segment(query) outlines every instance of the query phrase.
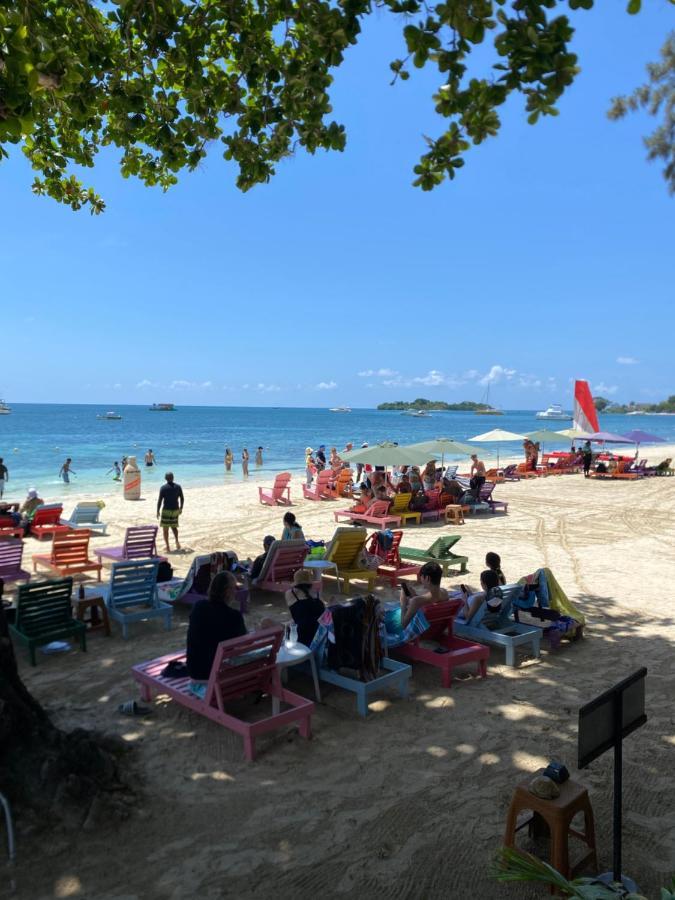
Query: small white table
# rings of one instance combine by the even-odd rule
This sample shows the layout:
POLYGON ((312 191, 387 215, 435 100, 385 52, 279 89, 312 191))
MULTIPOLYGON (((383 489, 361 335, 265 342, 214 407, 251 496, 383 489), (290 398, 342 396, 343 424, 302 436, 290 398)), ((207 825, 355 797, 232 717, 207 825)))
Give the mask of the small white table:
POLYGON ((306 559, 303 563, 303 568, 318 571, 320 576, 324 574, 324 572, 330 569, 334 570, 338 591, 341 591, 340 584, 339 572, 337 564, 333 561, 322 559, 306 559))
POLYGON ((314 683, 315 697, 318 702, 321 702, 321 696, 317 669, 314 655, 310 649, 305 645, 299 642, 293 643, 289 643, 283 641, 277 654, 276 661, 276 665, 281 671, 283 678, 283 671, 292 666, 305 662, 309 662, 314 683))

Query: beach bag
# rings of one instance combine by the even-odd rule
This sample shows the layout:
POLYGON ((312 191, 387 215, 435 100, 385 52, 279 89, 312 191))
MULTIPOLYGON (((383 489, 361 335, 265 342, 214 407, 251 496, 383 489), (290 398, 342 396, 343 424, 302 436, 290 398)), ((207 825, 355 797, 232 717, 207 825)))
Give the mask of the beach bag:
POLYGON ((377 534, 378 545, 382 551, 386 552, 390 550, 393 544, 394 535, 392 531, 388 529, 384 530, 380 530, 377 534))
POLYGON ((173 577, 173 569, 171 565, 168 561, 164 560, 159 563, 157 574, 157 583, 160 583, 170 581, 173 577))

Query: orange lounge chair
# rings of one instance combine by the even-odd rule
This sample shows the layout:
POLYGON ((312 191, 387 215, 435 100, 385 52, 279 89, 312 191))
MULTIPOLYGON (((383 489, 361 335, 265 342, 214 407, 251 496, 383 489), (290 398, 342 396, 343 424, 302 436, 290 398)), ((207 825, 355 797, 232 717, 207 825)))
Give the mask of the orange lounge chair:
POLYGON ((34 573, 39 565, 54 573, 64 577, 79 573, 93 571, 97 572, 97 580, 101 582, 101 572, 102 564, 89 558, 88 553, 91 531, 83 529, 75 531, 68 530, 64 533, 55 532, 50 555, 32 555, 34 573))

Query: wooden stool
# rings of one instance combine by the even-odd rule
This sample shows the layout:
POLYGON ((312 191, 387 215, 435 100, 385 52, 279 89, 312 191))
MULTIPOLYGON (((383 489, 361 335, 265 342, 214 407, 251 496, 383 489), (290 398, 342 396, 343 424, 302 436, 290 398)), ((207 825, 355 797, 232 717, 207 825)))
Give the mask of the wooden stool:
POLYGON ((103 596, 90 596, 82 598, 74 598, 76 605, 76 617, 78 621, 84 622, 88 625, 88 629, 92 631, 103 629, 106 636, 111 636, 110 622, 107 608, 103 596), (87 609, 90 613, 88 620, 85 616, 87 609))
POLYGON ((515 848, 515 838, 517 830, 527 825, 531 835, 544 821, 548 827, 551 840, 551 865, 564 876, 570 879, 575 877, 579 871, 589 865, 597 868, 597 861, 593 813, 587 789, 574 781, 568 780, 560 786, 560 796, 555 799, 543 799, 530 792, 529 785, 535 776, 543 774, 542 769, 528 777, 516 787, 508 813, 504 841, 506 847, 515 848), (571 868, 569 864, 569 853, 568 840, 569 834, 585 843, 588 849, 582 858, 571 868), (584 812, 584 832, 582 833, 570 828, 571 821, 578 812, 584 812), (531 810, 534 815, 518 826, 517 822, 518 814, 524 810, 531 810))
POLYGON ((448 504, 445 508, 444 514, 446 525, 451 519, 454 524, 460 525, 465 523, 463 508, 460 504, 448 504))

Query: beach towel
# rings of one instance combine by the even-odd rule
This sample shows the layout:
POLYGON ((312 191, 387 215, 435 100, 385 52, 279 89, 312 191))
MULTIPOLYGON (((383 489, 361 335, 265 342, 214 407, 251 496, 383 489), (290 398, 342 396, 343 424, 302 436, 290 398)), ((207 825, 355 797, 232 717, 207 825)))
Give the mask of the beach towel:
MULTIPOLYGON (((549 568, 541 568, 532 574, 520 579, 519 583, 525 585, 529 588, 528 595, 528 602, 531 598, 533 592, 542 607, 548 607, 574 620, 583 626, 586 620, 584 615, 569 599, 549 568)), ((515 603, 521 608, 529 608, 533 603, 525 604, 515 603)))
POLYGON ((365 598, 354 598, 346 603, 329 607, 319 619, 317 629, 310 648, 317 656, 321 666, 333 669, 347 668, 356 670, 363 681, 373 680, 378 674, 386 640, 380 604, 377 599, 369 595, 365 598))
POLYGON ((418 610, 412 619, 404 628, 401 623, 401 608, 385 609, 384 623, 385 629, 384 639, 388 648, 396 647, 406 643, 421 635, 429 629, 430 625, 422 610, 418 610))

